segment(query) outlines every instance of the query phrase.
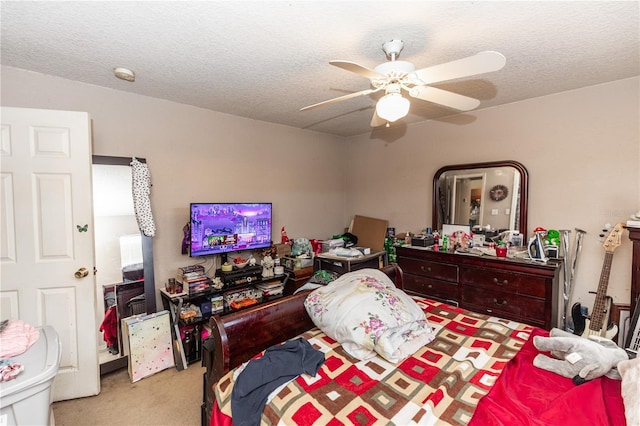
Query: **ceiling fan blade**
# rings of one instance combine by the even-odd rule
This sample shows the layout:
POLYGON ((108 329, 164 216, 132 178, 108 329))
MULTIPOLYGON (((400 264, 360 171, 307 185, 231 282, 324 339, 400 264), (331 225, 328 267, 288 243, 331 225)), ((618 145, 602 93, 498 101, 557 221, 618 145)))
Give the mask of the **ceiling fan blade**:
POLYGON ((385 78, 385 76, 373 70, 366 67, 350 61, 337 60, 328 61, 330 64, 348 71, 352 72, 370 79, 376 79, 385 78))
POLYGON ((376 89, 367 89, 362 91, 356 92, 335 98, 314 104, 301 108, 300 111, 303 111, 326 105, 337 102, 360 96, 362 96, 377 92, 382 88, 378 88, 376 89))
POLYGON ((506 62, 506 58, 502 54, 492 51, 485 51, 469 57, 414 71, 416 75, 424 84, 428 84, 465 77, 478 74, 499 70, 503 68, 506 62))
POLYGON ((374 113, 371 120, 370 125, 372 127, 378 127, 383 125, 387 123, 387 120, 384 119, 378 116, 377 112, 374 108, 374 113))
POLYGON ((409 92, 410 96, 427 101, 439 104, 462 111, 468 111, 477 108, 481 104, 479 100, 444 90, 429 86, 415 86, 409 92))

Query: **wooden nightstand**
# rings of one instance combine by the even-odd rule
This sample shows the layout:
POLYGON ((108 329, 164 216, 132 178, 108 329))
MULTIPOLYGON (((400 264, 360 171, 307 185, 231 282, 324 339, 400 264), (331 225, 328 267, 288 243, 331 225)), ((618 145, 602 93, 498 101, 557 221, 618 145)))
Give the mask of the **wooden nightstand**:
POLYGON ((285 284, 284 295, 289 295, 293 294, 296 290, 306 283, 313 274, 314 271, 313 266, 310 266, 305 268, 291 270, 286 268, 286 270, 289 274, 289 278, 285 284))

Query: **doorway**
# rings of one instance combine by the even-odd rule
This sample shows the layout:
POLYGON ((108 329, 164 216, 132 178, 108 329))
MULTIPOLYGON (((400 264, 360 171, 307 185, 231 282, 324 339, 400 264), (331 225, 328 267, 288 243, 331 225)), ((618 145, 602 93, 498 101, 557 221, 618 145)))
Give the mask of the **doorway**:
POLYGON ((2 107, 2 140, 0 204, 1 214, 0 227, 2 231, 0 309, 3 319, 19 319, 33 326, 53 325, 59 337, 61 353, 56 377, 52 386, 52 400, 57 401, 95 395, 100 392, 95 319, 95 277, 92 271, 95 259, 94 252, 91 175, 91 118, 86 112, 48 110, 25 108, 2 107))
POLYGON ((451 208, 451 213, 453 220, 452 224, 475 226, 483 224, 484 215, 482 199, 482 195, 485 191, 486 181, 484 172, 477 174, 455 175, 453 183, 453 193, 451 199, 452 203, 451 208))

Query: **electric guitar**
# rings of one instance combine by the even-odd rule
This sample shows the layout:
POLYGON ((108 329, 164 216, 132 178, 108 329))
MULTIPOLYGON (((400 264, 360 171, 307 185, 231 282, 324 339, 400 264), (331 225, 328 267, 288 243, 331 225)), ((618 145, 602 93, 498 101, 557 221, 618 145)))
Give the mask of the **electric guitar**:
POLYGON ((611 339, 618 333, 618 327, 614 324, 609 324, 612 304, 611 297, 606 296, 614 250, 621 245, 621 239, 623 228, 623 224, 619 222, 611 231, 603 244, 605 251, 605 256, 598 287, 593 308, 590 316, 586 318, 582 315, 580 303, 575 303, 572 308, 572 317, 574 324, 574 334, 586 337, 592 335, 599 336, 611 339))

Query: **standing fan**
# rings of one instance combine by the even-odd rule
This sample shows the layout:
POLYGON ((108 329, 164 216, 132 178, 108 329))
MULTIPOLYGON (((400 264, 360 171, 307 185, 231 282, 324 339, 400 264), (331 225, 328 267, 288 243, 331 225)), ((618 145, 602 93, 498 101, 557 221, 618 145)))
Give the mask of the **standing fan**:
POLYGON ((409 109, 409 100, 402 96, 402 90, 406 90, 411 97, 439 104, 451 108, 463 111, 468 111, 475 108, 480 104, 479 100, 430 86, 430 84, 498 70, 504 67, 506 60, 504 56, 497 52, 487 51, 465 58, 417 70, 411 62, 396 60, 404 46, 404 42, 400 40, 391 40, 382 45, 383 50, 390 60, 377 66, 373 70, 353 62, 340 60, 331 60, 330 64, 365 77, 369 79, 372 88, 331 99, 301 108, 301 111, 307 110, 360 96, 367 95, 384 90, 386 94, 378 102, 371 123, 371 127, 376 127, 406 116, 409 109))

